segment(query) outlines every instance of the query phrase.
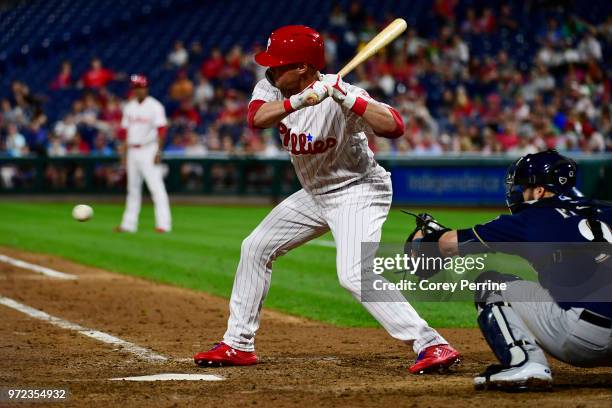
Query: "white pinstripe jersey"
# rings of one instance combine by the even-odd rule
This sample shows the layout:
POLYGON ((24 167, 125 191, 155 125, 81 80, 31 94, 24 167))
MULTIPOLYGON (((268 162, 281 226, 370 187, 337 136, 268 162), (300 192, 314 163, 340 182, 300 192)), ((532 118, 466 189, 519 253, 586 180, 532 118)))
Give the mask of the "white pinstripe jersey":
POLYGON ((167 120, 164 107, 158 100, 151 96, 147 96, 141 103, 135 97, 124 106, 121 127, 127 130, 127 144, 147 144, 157 141, 158 135, 158 128, 167 126, 167 120))
MULTIPOLYGON (((304 108, 290 114, 279 123, 278 127, 283 148, 290 153, 292 163, 303 188, 312 194, 322 194, 340 188, 375 172, 385 173, 384 169, 375 162, 373 153, 368 146, 366 134, 374 133, 363 119, 351 111, 341 106, 330 97, 317 105, 304 108)), ((256 83, 251 100, 261 100, 265 102, 284 100, 280 90, 272 85, 266 78, 256 83)), ((370 98, 366 91, 350 84, 350 91, 358 93, 370 103, 380 103, 370 98)))

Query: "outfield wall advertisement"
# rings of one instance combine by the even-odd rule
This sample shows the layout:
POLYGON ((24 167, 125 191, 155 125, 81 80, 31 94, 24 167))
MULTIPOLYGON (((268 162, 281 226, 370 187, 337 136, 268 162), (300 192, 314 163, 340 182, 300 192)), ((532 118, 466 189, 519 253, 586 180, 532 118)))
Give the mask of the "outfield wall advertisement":
POLYGON ((465 205, 479 205, 500 206, 504 205, 504 177, 506 169, 502 167, 493 167, 477 168, 456 166, 458 167, 397 167, 392 169, 392 178, 394 194, 394 203, 455 205, 459 202, 465 205))
MULTIPOLYGON (((505 206, 504 181, 507 168, 517 158, 503 157, 490 157, 472 158, 413 158, 409 160, 387 159, 380 162, 391 173, 394 193, 394 204, 458 206, 505 206)), ((612 183, 610 182, 612 173, 612 155, 590 156, 576 159, 579 167, 577 187, 587 197, 608 200, 612 200, 612 183)))

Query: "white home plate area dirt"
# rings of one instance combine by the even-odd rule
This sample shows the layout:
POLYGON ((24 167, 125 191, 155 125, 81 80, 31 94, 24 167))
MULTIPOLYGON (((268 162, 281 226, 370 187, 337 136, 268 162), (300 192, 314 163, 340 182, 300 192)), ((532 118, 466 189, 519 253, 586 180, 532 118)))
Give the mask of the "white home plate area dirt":
POLYGON ((582 369, 559 363, 552 364, 556 382, 553 392, 508 394, 499 392, 476 392, 472 386, 472 377, 495 360, 477 329, 440 329, 464 355, 463 363, 450 375, 411 376, 406 370, 414 356, 409 348, 389 337, 381 328, 341 328, 265 310, 257 342, 261 364, 251 367, 197 368, 190 358, 197 351, 208 349, 222 336, 227 318, 227 300, 189 290, 116 274, 66 261, 52 256, 27 253, 9 248, 0 248, 1 254, 78 276, 76 280, 56 279, 0 261, 0 296, 89 329, 100 331, 167 357, 167 361, 147 360, 121 348, 35 318, 0 304, 0 387, 27 388, 61 388, 70 390, 70 399, 52 406, 246 406, 411 406, 420 407, 443 406, 603 406, 610 407, 612 399, 612 368, 582 369), (224 377, 224 381, 114 381, 110 379, 166 373, 185 374, 212 374, 224 377))

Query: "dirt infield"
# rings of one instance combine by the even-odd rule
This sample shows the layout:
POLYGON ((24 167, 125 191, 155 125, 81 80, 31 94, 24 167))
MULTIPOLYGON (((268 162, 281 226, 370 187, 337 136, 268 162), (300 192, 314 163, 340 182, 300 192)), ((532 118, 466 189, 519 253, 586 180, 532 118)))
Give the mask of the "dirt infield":
POLYGON ((262 363, 254 367, 210 369, 196 368, 190 358, 194 352, 207 349, 222 336, 227 318, 227 300, 184 289, 172 287, 76 264, 52 256, 31 254, 0 247, 0 253, 78 276, 77 280, 68 281, 49 278, 28 270, 0 263, 0 295, 74 323, 110 334, 168 357, 168 362, 147 361, 125 351, 0 305, 0 387, 33 388, 64 388, 70 391, 70 400, 50 406, 227 406, 408 406, 422 407, 439 406, 602 406, 609 407, 612 400, 612 369, 583 370, 557 363, 552 367, 557 380, 554 391, 547 393, 512 394, 475 392, 471 384, 472 376, 494 360, 477 330, 471 329, 440 330, 464 355, 464 362, 451 375, 412 376, 405 370, 414 356, 408 348, 391 338, 381 329, 339 328, 266 310, 257 342, 262 363), (226 381, 208 382, 145 382, 109 381, 109 378, 155 374, 160 373, 207 373, 222 375, 226 381))

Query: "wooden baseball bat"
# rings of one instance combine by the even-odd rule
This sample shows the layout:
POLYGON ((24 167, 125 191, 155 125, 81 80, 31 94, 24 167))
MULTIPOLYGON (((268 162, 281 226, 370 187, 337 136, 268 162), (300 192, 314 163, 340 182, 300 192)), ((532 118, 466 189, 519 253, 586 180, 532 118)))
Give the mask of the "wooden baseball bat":
MULTIPOLYGON (((407 24, 405 20, 401 18, 397 18, 386 27, 371 40, 340 70, 338 74, 342 77, 348 74, 359 65, 386 46, 406 30, 407 24)), ((318 98, 316 94, 313 93, 308 96, 306 100, 308 104, 313 105, 318 102, 318 98)))

